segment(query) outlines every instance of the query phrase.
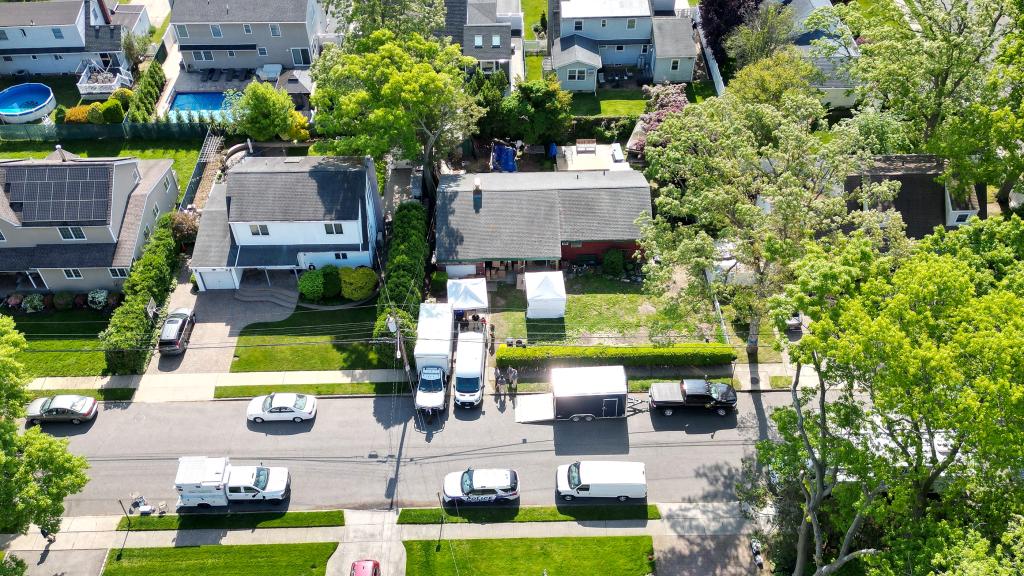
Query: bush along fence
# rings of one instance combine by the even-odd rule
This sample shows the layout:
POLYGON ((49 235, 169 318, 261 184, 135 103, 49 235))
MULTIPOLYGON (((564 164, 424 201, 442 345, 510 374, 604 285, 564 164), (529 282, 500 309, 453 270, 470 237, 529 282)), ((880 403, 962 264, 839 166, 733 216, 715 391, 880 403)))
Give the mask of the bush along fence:
POLYGON ((127 112, 128 117, 131 122, 146 122, 152 119, 157 104, 166 82, 166 78, 161 66, 155 63, 151 64, 141 76, 135 87, 127 112))
POLYGON ((656 347, 577 346, 547 346, 509 347, 501 344, 496 353, 496 365, 501 368, 514 367, 525 375, 542 373, 547 369, 555 367, 565 367, 615 365, 625 366, 631 375, 664 372, 656 369, 670 368, 666 373, 679 373, 686 368, 702 368, 694 373, 715 372, 717 376, 725 368, 731 373, 731 363, 737 358, 731 346, 719 343, 688 343, 670 346, 656 347), (717 366, 719 370, 706 370, 717 366))
POLYGON ((405 352, 412 352, 410 343, 415 341, 415 327, 426 278, 426 266, 429 255, 429 246, 427 242, 427 211, 419 202, 406 202, 399 205, 395 211, 387 260, 384 269, 383 283, 378 300, 378 315, 373 334, 374 338, 390 338, 391 334, 387 324, 388 315, 393 315, 397 317, 409 349, 405 352))
POLYGON ((571 142, 577 139, 597 139, 600 143, 627 142, 639 118, 638 114, 618 117, 574 116, 573 125, 567 142, 571 142))
POLYGON ((146 311, 150 298, 156 303, 157 309, 161 309, 172 287, 178 265, 178 247, 173 236, 171 214, 164 214, 159 220, 140 257, 134 264, 123 286, 124 303, 114 312, 107 327, 100 335, 105 355, 108 371, 115 374, 137 374, 143 371, 150 356, 153 343, 155 322, 146 311))
POLYGON ((171 139, 180 140, 202 138, 207 132, 208 126, 201 123, 158 123, 154 122, 136 123, 127 121, 119 124, 22 124, 0 125, 0 140, 17 141, 45 141, 111 139, 121 138, 126 139, 171 139))

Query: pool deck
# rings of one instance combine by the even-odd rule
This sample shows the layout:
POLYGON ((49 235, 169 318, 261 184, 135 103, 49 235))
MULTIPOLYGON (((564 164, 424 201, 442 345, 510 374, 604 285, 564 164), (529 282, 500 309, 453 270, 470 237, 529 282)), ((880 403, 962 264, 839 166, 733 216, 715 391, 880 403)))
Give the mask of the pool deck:
POLYGON ((202 73, 196 72, 186 72, 182 71, 178 75, 172 90, 168 91, 158 104, 157 111, 159 115, 166 114, 169 110, 175 94, 179 92, 224 92, 230 89, 241 90, 253 79, 247 81, 243 80, 229 81, 224 80, 201 82, 202 73))

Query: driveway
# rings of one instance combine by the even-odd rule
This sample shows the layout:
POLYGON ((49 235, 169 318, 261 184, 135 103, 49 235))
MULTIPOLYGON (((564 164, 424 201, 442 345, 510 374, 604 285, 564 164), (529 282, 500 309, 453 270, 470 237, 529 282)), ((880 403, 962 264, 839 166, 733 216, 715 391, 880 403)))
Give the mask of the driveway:
POLYGON ((243 302, 235 298, 235 292, 230 290, 201 292, 195 294, 191 293, 190 273, 187 266, 183 266, 178 285, 169 298, 169 310, 183 307, 194 308, 197 320, 187 352, 179 356, 164 357, 154 353, 146 374, 172 373, 197 373, 230 372, 236 342, 241 329, 252 323, 278 321, 289 317, 293 310, 268 302, 243 302))

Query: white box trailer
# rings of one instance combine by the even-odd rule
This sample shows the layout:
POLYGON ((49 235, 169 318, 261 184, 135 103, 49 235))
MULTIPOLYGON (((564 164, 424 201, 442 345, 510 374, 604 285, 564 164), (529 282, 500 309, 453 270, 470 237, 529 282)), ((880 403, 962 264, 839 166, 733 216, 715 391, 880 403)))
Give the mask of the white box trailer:
POLYGON ((290 478, 287 468, 259 466, 233 466, 227 457, 179 457, 179 465, 175 479, 175 486, 178 496, 177 507, 201 507, 226 506, 233 501, 267 501, 276 505, 287 498, 290 492, 290 478))
POLYGON ((445 407, 447 396, 447 384, 451 371, 453 342, 452 335, 453 331, 454 315, 451 305, 446 303, 423 303, 420 308, 414 353, 419 379, 414 401, 416 409, 428 412, 440 411, 445 407))
POLYGON ((599 367, 552 368, 550 379, 552 392, 548 394, 524 395, 517 399, 515 421, 520 422, 539 422, 551 420, 591 421, 597 418, 625 418, 629 403, 627 381, 624 366, 597 366, 599 367))

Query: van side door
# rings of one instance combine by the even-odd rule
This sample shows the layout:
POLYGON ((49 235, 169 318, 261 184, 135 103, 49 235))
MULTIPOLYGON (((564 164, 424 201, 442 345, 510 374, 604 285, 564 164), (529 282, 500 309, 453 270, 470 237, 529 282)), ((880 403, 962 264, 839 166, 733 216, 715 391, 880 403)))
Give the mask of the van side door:
POLYGON ((576 489, 576 494, 580 496, 584 496, 585 497, 590 495, 591 486, 588 484, 580 484, 576 489))

